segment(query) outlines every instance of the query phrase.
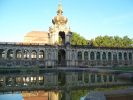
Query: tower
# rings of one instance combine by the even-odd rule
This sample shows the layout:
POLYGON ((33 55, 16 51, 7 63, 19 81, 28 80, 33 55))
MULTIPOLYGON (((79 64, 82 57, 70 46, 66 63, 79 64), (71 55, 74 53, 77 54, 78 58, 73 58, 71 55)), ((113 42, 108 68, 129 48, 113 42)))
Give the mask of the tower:
POLYGON ((61 1, 60 1, 58 5, 57 14, 52 20, 53 25, 49 28, 49 34, 50 44, 51 44, 55 45, 53 44, 64 45, 70 45, 70 40, 72 33, 70 30, 70 29, 68 25, 68 19, 64 16, 63 15, 63 9, 61 1))

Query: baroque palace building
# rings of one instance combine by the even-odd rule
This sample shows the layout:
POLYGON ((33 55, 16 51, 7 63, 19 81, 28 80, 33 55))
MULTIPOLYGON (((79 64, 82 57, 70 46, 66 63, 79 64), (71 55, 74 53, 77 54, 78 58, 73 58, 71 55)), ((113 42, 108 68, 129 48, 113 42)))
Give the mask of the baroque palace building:
POLYGON ((72 33, 68 25, 68 20, 63 14, 62 4, 60 3, 58 6, 57 14, 52 20, 52 24, 54 24, 50 27, 48 32, 38 31, 33 31, 26 34, 24 38, 24 42, 18 43, 19 42, 14 43, 4 42, 0 42, 0 66, 5 66, 9 67, 14 66, 18 67, 23 66, 33 66, 48 67, 52 68, 57 67, 100 67, 107 66, 105 67, 118 66, 122 66, 126 65, 131 66, 133 65, 133 48, 120 48, 114 47, 116 48, 106 47, 95 47, 87 45, 83 46, 75 45, 71 45, 70 40, 71 42, 71 40, 72 33))

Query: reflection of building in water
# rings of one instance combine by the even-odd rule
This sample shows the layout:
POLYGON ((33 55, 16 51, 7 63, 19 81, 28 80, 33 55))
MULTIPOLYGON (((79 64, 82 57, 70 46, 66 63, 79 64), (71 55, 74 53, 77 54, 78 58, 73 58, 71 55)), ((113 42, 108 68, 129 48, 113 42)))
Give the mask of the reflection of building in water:
POLYGON ((91 92, 86 96, 85 100, 133 100, 133 89, 126 89, 122 90, 114 90, 109 92, 105 91, 107 92, 91 92))
POLYGON ((48 92, 42 92, 38 91, 36 92, 26 92, 28 93, 24 92, 22 93, 24 100, 48 100, 48 92))
POLYGON ((47 69, 47 70, 40 68, 41 69, 36 68, 30 69, 32 68, 23 68, 25 69, 18 68, 12 69, 14 68, 9 68, 8 70, 5 68, 0 70, 0 91, 4 92, 11 91, 25 91, 21 93, 24 96, 25 100, 40 100, 44 99, 53 100, 60 100, 59 98, 66 98, 61 100, 71 100, 72 99, 67 99, 71 97, 71 91, 77 89, 89 88, 98 87, 108 87, 124 85, 129 84, 127 85, 133 84, 129 81, 126 81, 118 78, 116 75, 118 75, 118 73, 115 74, 115 73, 111 71, 101 70, 102 71, 95 69, 82 69, 80 68, 76 70, 70 69, 65 69, 61 68, 57 70, 47 69))
POLYGON ((36 91, 33 91, 29 92, 22 92, 22 93, 24 100, 59 100, 58 97, 59 99, 58 95, 59 97, 59 93, 54 92, 40 91, 34 92, 36 91))

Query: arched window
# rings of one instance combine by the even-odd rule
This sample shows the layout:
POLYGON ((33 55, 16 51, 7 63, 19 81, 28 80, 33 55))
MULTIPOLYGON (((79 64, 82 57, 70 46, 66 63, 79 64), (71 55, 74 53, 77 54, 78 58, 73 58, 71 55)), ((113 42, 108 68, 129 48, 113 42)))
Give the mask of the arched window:
POLYGON ((78 73, 78 81, 82 81, 82 77, 83 79, 82 74, 82 73, 78 73))
POLYGON ((103 52, 102 57, 103 60, 106 60, 106 54, 107 53, 103 52))
POLYGON ((101 75, 99 73, 97 76, 97 82, 101 82, 101 75))
POLYGON ((132 53, 129 53, 129 60, 132 60, 133 56, 132 58, 132 53))
POLYGON ((28 59, 29 57, 29 51, 25 49, 24 52, 24 59, 28 59))
POLYGON ((22 58, 22 54, 21 50, 16 50, 16 59, 18 59, 22 58))
POLYGON ((88 52, 86 50, 84 53, 84 60, 88 60, 88 52))
POLYGON ((82 52, 80 50, 78 53, 78 60, 82 60, 82 52))
POLYGON ((113 56, 113 60, 115 60, 116 62, 117 58, 117 53, 114 53, 113 56))
POLYGON ((60 31, 58 35, 59 37, 59 44, 64 45, 65 43, 65 32, 60 31))
POLYGON ((103 75, 103 81, 106 82, 107 82, 107 76, 105 75, 103 75))
POLYGON ((119 60, 122 60, 122 54, 123 53, 119 52, 119 60))
POLYGON ((95 59, 94 54, 94 52, 91 52, 90 55, 90 59, 93 60, 95 59))
POLYGON ((91 74, 90 78, 91 76, 91 82, 94 83, 95 81, 95 74, 91 74))
POLYGON ((31 53, 31 57, 32 59, 36 59, 37 58, 37 54, 36 50, 33 50, 31 53))
POLYGON ((112 82, 112 75, 109 75, 109 82, 112 82))
POLYGON ((7 57, 8 59, 12 59, 13 57, 13 50, 11 49, 10 48, 7 52, 7 57))
POLYGON ((111 59, 112 57, 112 56, 111 52, 108 52, 108 60, 113 60, 111 59))
POLYGON ((72 55, 72 60, 76 59, 75 58, 75 54, 73 50, 71 57, 72 55))
POLYGON ((127 60, 127 53, 125 51, 124 56, 124 60, 127 60))
POLYGON ((101 54, 100 56, 100 52, 97 52, 96 55, 96 59, 99 60, 100 60, 101 54))
POLYGON ((44 52, 45 51, 41 50, 39 52, 39 59, 44 59, 44 52))
POLYGON ((90 73, 86 72, 84 74, 84 82, 87 83, 89 82, 89 74, 90 73))
POLYGON ((49 51, 48 56, 48 60, 52 59, 51 58, 51 53, 49 51))
POLYGON ((2 49, 0 49, 0 59, 6 58, 5 57, 5 51, 2 49))

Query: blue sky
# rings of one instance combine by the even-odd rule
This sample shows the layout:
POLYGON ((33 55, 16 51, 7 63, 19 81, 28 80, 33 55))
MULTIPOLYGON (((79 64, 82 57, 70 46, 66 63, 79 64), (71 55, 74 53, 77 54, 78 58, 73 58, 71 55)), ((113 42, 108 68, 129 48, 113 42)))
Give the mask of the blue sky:
MULTIPOLYGON (((97 36, 102 35, 102 36, 106 35, 113 36, 117 35, 122 37, 123 36, 127 35, 128 37, 133 38, 133 0, 62 0, 63 9, 64 13, 63 14, 68 18, 70 27, 72 31, 76 32, 83 36, 87 39, 95 38, 97 36)), ((58 2, 58 0, 0 0, 0 41, 4 42, 7 41, 12 42, 23 41, 23 38, 25 34, 31 31, 48 31, 49 28, 52 24, 52 18, 57 15, 56 14, 58 2)))

